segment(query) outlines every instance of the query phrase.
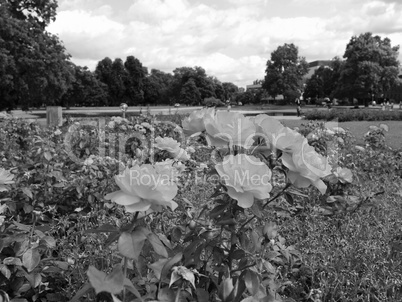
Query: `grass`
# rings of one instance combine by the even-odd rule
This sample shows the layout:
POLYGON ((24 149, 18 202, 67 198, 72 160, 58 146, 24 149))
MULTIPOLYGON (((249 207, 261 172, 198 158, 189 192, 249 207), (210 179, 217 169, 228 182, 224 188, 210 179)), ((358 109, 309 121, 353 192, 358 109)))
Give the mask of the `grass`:
MULTIPOLYGON (((396 149, 402 149, 402 121, 385 121, 381 122, 375 121, 352 121, 350 122, 340 122, 339 125, 341 127, 349 130, 356 139, 356 143, 360 145, 364 145, 364 134, 369 130, 369 126, 378 125, 382 123, 389 126, 389 132, 387 132, 385 137, 386 143, 389 147, 396 149)), ((291 128, 299 127, 303 124, 307 124, 308 120, 281 120, 282 123, 291 128)))

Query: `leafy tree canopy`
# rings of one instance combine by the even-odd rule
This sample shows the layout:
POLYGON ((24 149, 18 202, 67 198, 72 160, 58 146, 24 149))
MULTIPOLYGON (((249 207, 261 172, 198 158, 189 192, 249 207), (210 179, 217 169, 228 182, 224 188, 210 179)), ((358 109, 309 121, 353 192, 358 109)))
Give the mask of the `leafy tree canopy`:
POLYGON ((345 62, 341 72, 338 90, 340 94, 350 97, 362 98, 367 100, 370 99, 372 94, 377 95, 381 95, 387 91, 395 84, 397 80, 399 64, 398 57, 399 46, 391 46, 391 41, 387 38, 382 39, 380 36, 374 36, 369 32, 357 36, 353 36, 347 45, 344 56, 345 62))
POLYGON ((62 96, 67 90, 73 78, 73 70, 69 62, 70 57, 65 51, 64 47, 57 37, 46 32, 45 28, 49 22, 55 18, 57 5, 56 1, 50 0, 30 1, 0 0, 0 79, 4 80, 1 84, 0 97, 2 101, 0 105, 1 109, 12 108, 19 105, 23 107, 36 106, 43 104, 53 105, 59 103, 62 96))
POLYGON ((301 90, 303 77, 308 72, 308 65, 305 59, 298 56, 298 48, 292 43, 290 44, 284 44, 283 46, 279 46, 276 50, 271 53, 271 59, 267 61, 266 74, 263 86, 271 96, 275 97, 280 94, 284 94, 285 96, 292 96, 301 90))

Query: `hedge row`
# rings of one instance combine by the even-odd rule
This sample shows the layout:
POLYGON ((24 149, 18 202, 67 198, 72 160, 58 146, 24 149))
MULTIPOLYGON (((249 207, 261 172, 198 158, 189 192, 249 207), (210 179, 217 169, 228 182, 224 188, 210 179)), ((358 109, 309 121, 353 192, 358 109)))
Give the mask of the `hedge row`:
POLYGON ((328 121, 332 120, 336 120, 340 122, 353 121, 376 121, 395 120, 402 121, 402 110, 385 111, 374 109, 333 109, 326 111, 313 110, 304 112, 305 118, 309 120, 324 120, 328 121))

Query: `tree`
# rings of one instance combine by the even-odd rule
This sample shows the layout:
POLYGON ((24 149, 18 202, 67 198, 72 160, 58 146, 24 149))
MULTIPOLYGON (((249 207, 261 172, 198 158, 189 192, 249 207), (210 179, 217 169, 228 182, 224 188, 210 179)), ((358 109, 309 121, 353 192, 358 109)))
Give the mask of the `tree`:
POLYGON ((267 61, 266 75, 264 80, 263 87, 271 96, 275 97, 280 94, 283 94, 286 98, 300 93, 303 77, 308 72, 308 65, 304 58, 298 56, 298 48, 292 43, 290 44, 284 44, 283 46, 279 46, 275 51, 271 53, 271 59, 267 61))
POLYGON ((144 99, 145 103, 150 104, 170 104, 170 90, 172 85, 173 79, 173 75, 169 73, 166 73, 156 69, 152 69, 150 75, 144 78, 144 99))
POLYGON ((229 100, 234 99, 239 90, 237 86, 234 84, 229 82, 225 82, 221 84, 224 91, 224 98, 225 100, 229 100))
POLYGON ((123 102, 127 102, 127 99, 123 98, 127 95, 126 92, 126 88, 125 83, 128 76, 124 66, 123 62, 120 58, 116 58, 113 62, 110 58, 107 57, 100 61, 99 61, 96 67, 95 72, 96 77, 105 84, 107 85, 108 89, 107 89, 109 97, 108 105, 115 106, 119 106, 123 102))
POLYGON ((128 105, 133 105, 141 103, 144 101, 144 80, 148 72, 146 68, 142 66, 142 63, 138 59, 133 56, 128 56, 125 61, 124 66, 126 71, 125 84, 126 90, 125 95, 128 100, 128 105))
POLYGON ((195 83, 194 79, 190 78, 183 86, 180 92, 180 101, 184 104, 191 105, 200 104, 201 102, 201 95, 195 83))
POLYGON ((55 19, 56 14, 57 2, 53 0, 44 0, 40 1, 24 0, 20 1, 12 0, 0 0, 0 79, 6 79, 1 83, 2 88, 0 94, 1 99, 6 101, 0 107, 14 107, 19 105, 23 107, 58 104, 62 96, 67 90, 73 78, 72 71, 69 64, 69 56, 65 51, 64 47, 56 36, 49 34, 45 29, 49 22, 55 19))
POLYGON ((107 101, 108 95, 107 85, 102 82, 86 67, 77 66, 72 64, 74 69, 75 74, 75 80, 73 81, 71 86, 63 96, 62 101, 64 106, 68 107, 72 105, 95 106, 102 106, 107 104, 108 100, 107 101))
MULTIPOLYGON (((216 87, 216 84, 213 77, 208 77, 204 69, 197 66, 193 68, 189 67, 185 67, 177 68, 173 71, 174 78, 174 82, 172 88, 172 97, 181 103, 181 93, 182 89, 191 78, 193 80, 194 84, 200 95, 200 102, 206 98, 212 97, 216 97, 215 91, 216 87)), ((189 84, 190 86, 193 84, 189 84)))
POLYGON ((383 39, 379 36, 374 36, 369 32, 357 36, 353 36, 347 45, 344 56, 345 60, 340 76, 338 91, 341 94, 347 96, 351 99, 354 98, 363 99, 366 106, 373 95, 379 96, 387 92, 395 84, 397 80, 399 64, 398 57, 399 46, 392 47, 390 39, 386 38, 383 39))
POLYGON ((331 67, 325 66, 320 66, 314 73, 311 78, 307 80, 306 85, 305 91, 303 96, 306 98, 310 97, 311 99, 316 97, 320 98, 329 97, 333 94, 335 87, 336 81, 334 81, 334 71, 331 67))

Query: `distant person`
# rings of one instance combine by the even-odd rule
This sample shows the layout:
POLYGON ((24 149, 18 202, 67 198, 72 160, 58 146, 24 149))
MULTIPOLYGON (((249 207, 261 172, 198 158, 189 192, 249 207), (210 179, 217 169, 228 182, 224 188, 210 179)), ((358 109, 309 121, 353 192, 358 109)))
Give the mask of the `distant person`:
POLYGON ((299 98, 296 98, 295 102, 297 107, 297 116, 300 117, 301 109, 301 102, 299 98))
POLYGON ((374 99, 372 102, 372 106, 376 106, 376 101, 374 99))

